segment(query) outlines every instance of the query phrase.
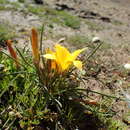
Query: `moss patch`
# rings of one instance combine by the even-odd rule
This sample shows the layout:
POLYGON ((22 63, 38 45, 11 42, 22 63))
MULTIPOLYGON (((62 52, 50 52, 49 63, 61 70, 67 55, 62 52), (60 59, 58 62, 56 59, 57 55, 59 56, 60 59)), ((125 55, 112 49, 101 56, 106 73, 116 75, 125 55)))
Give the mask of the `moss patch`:
POLYGON ((0 0, 0 4, 5 4, 9 1, 6 0, 0 0))
POLYGON ((74 35, 68 38, 67 41, 69 43, 77 47, 82 47, 80 46, 88 45, 90 43, 90 39, 86 36, 82 35, 75 34, 77 35, 74 35))
POLYGON ((12 32, 12 27, 7 23, 0 23, 0 42, 4 42, 5 40, 12 39, 15 35, 16 37, 16 34, 12 32))
POLYGON ((65 11, 58 11, 54 9, 47 7, 40 6, 38 7, 32 6, 28 6, 28 11, 41 17, 42 18, 46 18, 44 19, 50 23, 56 23, 61 25, 70 27, 74 29, 76 29, 80 28, 80 19, 76 16, 74 16, 69 13, 65 11))

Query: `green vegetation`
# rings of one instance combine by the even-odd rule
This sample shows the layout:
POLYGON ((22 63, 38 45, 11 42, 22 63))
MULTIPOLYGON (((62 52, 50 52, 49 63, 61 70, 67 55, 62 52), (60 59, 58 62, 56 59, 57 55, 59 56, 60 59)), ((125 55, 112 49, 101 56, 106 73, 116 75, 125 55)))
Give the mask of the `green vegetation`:
POLYGON ((128 130, 128 127, 120 121, 118 120, 108 120, 107 124, 108 122, 108 130, 128 130))
POLYGON ((95 23, 91 21, 87 20, 85 20, 85 23, 89 26, 87 27, 91 30, 94 30, 99 31, 103 29, 103 27, 102 26, 95 23))
POLYGON ((12 5, 12 9, 17 10, 21 7, 19 2, 12 2, 11 5, 12 5))
MULTIPOLYGON (((50 8, 46 6, 41 6, 39 5, 38 7, 34 5, 28 5, 24 8, 26 9, 22 9, 24 13, 25 11, 27 14, 27 11, 39 16, 39 17, 43 18, 44 21, 47 21, 45 22, 49 24, 54 23, 59 24, 63 26, 72 27, 70 28, 76 29, 80 28, 80 19, 78 17, 71 14, 66 11, 58 11, 54 9, 50 8)), ((0 5, 0 10, 17 10, 21 8, 20 3, 18 2, 13 2, 9 4, 12 6, 10 7, 5 7, 2 5, 0 5)), ((2 0, 0 0, 0 4, 5 4, 6 2, 2 0)))
POLYGON ((17 35, 11 31, 14 29, 7 23, 1 23, 0 26, 0 42, 3 42, 9 39, 11 39, 15 36, 17 35))
POLYGON ((4 5, 0 5, 0 11, 3 10, 7 10, 9 8, 2 6, 4 5))
POLYGON ((13 10, 17 11, 17 10, 21 8, 19 7, 21 7, 19 2, 10 2, 6 0, 0 0, 0 10, 4 10, 2 11, 6 10, 5 11, 9 10, 7 11, 13 10))
POLYGON ((115 20, 111 22, 113 23, 112 24, 119 26, 123 24, 121 21, 115 20))
POLYGON ((74 29, 76 29, 80 28, 80 19, 79 18, 68 13, 64 11, 61 11, 56 14, 59 15, 64 21, 64 23, 65 25, 74 29))
MULTIPOLYGON (((9 130, 17 129, 30 130, 37 129, 70 130, 91 128, 95 129, 122 130, 128 130, 127 126, 122 122, 114 118, 116 116, 117 112, 114 107, 118 101, 124 101, 123 97, 117 94, 118 92, 116 85, 120 80, 129 78, 127 73, 118 69, 122 65, 113 64, 112 61, 106 65, 107 63, 102 60, 102 52, 105 55, 110 55, 109 59, 111 60, 112 54, 107 50, 113 47, 109 44, 104 42, 103 44, 99 43, 91 43, 91 40, 87 36, 80 34, 67 36, 67 43, 69 43, 75 47, 80 48, 83 46, 88 47, 88 49, 85 53, 78 57, 83 63, 83 70, 81 71, 77 70, 73 67, 69 69, 64 73, 56 73, 58 72, 50 67, 54 62, 55 64, 54 60, 47 60, 42 56, 46 53, 42 48, 35 46, 34 48, 32 47, 33 52, 28 51, 28 48, 19 49, 12 46, 13 49, 12 54, 8 52, 9 50, 9 45, 8 46, 8 50, 4 51, 4 48, 0 48, 0 129, 11 129, 9 130), (36 61, 34 52, 38 52, 39 57, 40 61, 36 61), (95 54, 97 47, 99 52, 95 54), (111 92, 105 92, 105 90, 110 90, 111 92)), ((66 11, 60 11, 44 6, 39 6, 27 5, 22 11, 26 13, 30 12, 40 17, 49 28, 50 29, 45 35, 50 38, 53 34, 52 35, 53 24, 60 25, 64 27, 69 27, 73 29, 79 29, 81 23, 78 17, 73 15, 66 11)), ((9 39, 13 39, 17 35, 11 31, 15 28, 7 23, 0 23, 0 45, 4 43, 9 39)), ((0 0, 0 10, 17 10, 20 8, 20 4, 18 2, 10 3, 13 6, 7 7, 2 5, 8 1, 4 0, 0 0)), ((89 29, 99 31, 104 28, 88 20, 83 20, 88 26, 89 29)), ((125 52, 129 53, 129 48, 128 50, 129 42, 128 45, 123 47, 125 52)), ((122 25, 118 21, 114 21, 113 24, 118 25, 122 25)), ((31 40, 32 41, 37 39, 36 34, 31 40)), ((23 2, 26 0, 19 0, 19 2, 23 2)), ((58 70, 58 66, 56 64, 55 68, 58 70)), ((42 31, 41 26, 38 31, 42 31)), ((41 41, 39 44, 41 47, 41 41)), ((65 51, 61 51, 61 55, 62 53, 65 51)), ((69 61, 68 63, 73 62, 69 61)))
POLYGON ((102 50, 106 51, 112 48, 112 45, 108 43, 104 42, 103 41, 102 47, 101 45, 100 50, 102 50))
POLYGON ((81 35, 79 35, 81 34, 77 35, 79 34, 75 35, 68 37, 67 42, 70 43, 75 46, 80 47, 84 45, 89 45, 90 41, 91 42, 89 38, 87 36, 81 35))
MULTIPOLYGON (((39 53, 37 45, 37 34, 33 29, 32 34, 32 48, 33 58, 27 53, 25 48, 21 50, 14 48, 8 41, 7 43, 11 56, 4 52, 5 51, 0 51, 0 63, 4 65, 4 68, 0 69, 0 73, 3 77, 0 77, 0 114, 1 123, 0 126, 3 129, 34 129, 38 128, 57 129, 59 130, 64 129, 68 129, 72 130, 78 128, 91 128, 98 129, 102 128, 114 130, 119 128, 123 130, 127 129, 124 124, 117 121, 113 121, 112 117, 116 114, 112 109, 112 105, 115 101, 116 97, 102 93, 94 91, 88 88, 84 89, 79 85, 84 82, 82 79, 91 78, 92 74, 97 72, 100 67, 99 63, 97 68, 93 62, 94 59, 87 61, 87 67, 84 74, 81 72, 76 72, 74 68, 69 68, 66 72, 62 73, 54 70, 50 68, 51 63, 55 62, 53 60, 49 61, 44 59, 43 56, 44 52, 39 53), (101 95, 100 102, 94 100, 93 94, 101 95), (39 57, 41 60, 40 62, 39 57)), ((80 58, 85 61, 86 64, 86 60, 85 57, 80 58)))
POLYGON ((0 0, 0 4, 4 4, 8 2, 7 0, 0 0))
POLYGON ((49 22, 50 23, 56 23, 61 25, 70 27, 74 29, 76 29, 80 28, 80 19, 77 17, 72 15, 65 11, 58 11, 54 9, 46 7, 41 6, 37 7, 33 6, 28 6, 28 11, 34 14, 36 14, 40 16, 42 19, 42 17, 46 19, 45 20, 49 22))
POLYGON ((38 7, 34 6, 28 6, 27 9, 28 7, 28 11, 34 14, 36 14, 41 16, 44 12, 45 11, 43 7, 41 6, 38 7))
POLYGON ((24 3, 26 1, 24 0, 18 0, 19 2, 24 3))

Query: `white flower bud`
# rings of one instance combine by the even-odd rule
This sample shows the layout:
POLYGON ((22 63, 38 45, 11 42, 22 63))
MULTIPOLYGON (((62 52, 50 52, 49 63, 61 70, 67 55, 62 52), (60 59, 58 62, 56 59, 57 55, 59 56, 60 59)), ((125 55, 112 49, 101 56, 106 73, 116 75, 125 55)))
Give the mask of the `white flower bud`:
POLYGON ((15 116, 15 112, 11 111, 9 112, 9 116, 12 116, 10 117, 15 116))
POLYGON ((128 63, 124 65, 124 68, 128 70, 130 70, 130 63, 128 63))
POLYGON ((95 37, 92 39, 92 43, 100 42, 101 41, 99 37, 95 37))
POLYGON ((12 106, 10 105, 8 108, 8 110, 12 110, 12 106))

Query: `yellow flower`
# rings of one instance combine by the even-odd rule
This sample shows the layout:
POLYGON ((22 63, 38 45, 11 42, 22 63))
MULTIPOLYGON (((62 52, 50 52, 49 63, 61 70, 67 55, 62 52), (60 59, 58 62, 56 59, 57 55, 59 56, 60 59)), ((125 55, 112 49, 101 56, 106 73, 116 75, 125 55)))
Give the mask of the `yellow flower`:
POLYGON ((73 65, 79 69, 82 69, 82 62, 78 60, 76 60, 76 59, 80 53, 86 49, 87 48, 79 49, 77 50, 72 53, 71 53, 67 50, 68 49, 64 47, 59 44, 56 44, 55 47, 55 51, 53 51, 49 50, 45 55, 42 55, 47 59, 52 61, 53 69, 57 70, 59 72, 65 72, 63 71, 67 70, 73 65))

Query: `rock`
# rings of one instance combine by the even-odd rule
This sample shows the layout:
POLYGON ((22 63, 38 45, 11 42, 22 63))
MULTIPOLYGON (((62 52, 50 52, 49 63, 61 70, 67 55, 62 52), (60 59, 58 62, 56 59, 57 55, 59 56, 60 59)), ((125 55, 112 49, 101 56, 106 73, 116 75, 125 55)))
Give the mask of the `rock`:
POLYGON ((36 4, 44 4, 43 0, 34 0, 36 4))
POLYGON ((110 18, 106 17, 102 17, 99 19, 105 22, 109 22, 107 23, 111 22, 110 18))
POLYGON ((56 7, 57 5, 56 9, 59 10, 66 10, 71 11, 76 9, 72 8, 65 4, 58 4, 57 2, 56 7))
POLYGON ((98 19, 102 16, 101 15, 95 12, 91 11, 89 11, 81 10, 79 16, 79 17, 83 18, 87 19, 85 18, 90 19, 98 19))

